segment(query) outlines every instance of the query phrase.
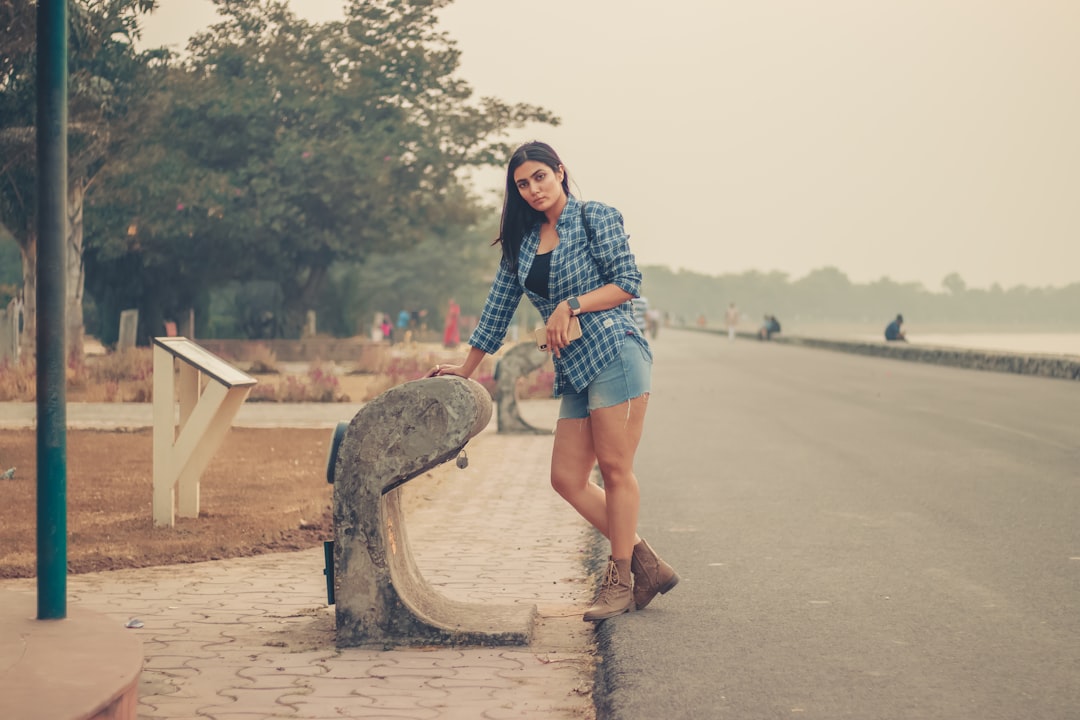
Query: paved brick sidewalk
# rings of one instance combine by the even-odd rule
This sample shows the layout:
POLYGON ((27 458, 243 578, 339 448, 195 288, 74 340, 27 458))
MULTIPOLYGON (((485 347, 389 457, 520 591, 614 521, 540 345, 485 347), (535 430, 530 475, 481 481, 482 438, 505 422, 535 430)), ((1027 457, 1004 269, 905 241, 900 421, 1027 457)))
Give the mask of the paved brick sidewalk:
MULTIPOLYGON (((377 651, 351 648, 339 651, 333 644, 333 609, 327 606, 322 549, 206 563, 70 576, 70 602, 125 622, 136 618, 143 626, 132 630, 144 640, 145 662, 140 684, 140 718, 251 720, 258 718, 405 718, 414 719, 593 718, 591 687, 595 664, 593 628, 579 619, 592 594, 584 564, 594 537, 585 524, 551 489, 546 477, 552 439, 548 436, 499 436, 493 424, 469 445, 469 468, 459 471, 451 462, 405 486, 410 538, 418 564, 429 581, 450 598, 475 602, 523 602, 537 605, 542 618, 532 647, 525 648, 438 648, 377 651)), ((537 425, 554 424, 555 403, 530 403, 531 419, 537 425)), ((0 582, 0 588, 34 590, 33 579, 0 582)))

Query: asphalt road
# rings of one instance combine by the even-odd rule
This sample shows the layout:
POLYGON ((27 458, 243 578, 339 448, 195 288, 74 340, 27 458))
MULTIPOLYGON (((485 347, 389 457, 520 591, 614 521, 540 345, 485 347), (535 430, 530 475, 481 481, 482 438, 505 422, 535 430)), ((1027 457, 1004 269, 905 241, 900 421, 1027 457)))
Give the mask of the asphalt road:
POLYGON ((911 363, 665 329, 653 344, 656 361, 649 415, 636 467, 642 493, 641 534, 682 573, 682 584, 645 610, 605 622, 600 629, 605 661, 600 697, 601 719, 635 720, 813 718, 989 720, 1080 718, 1080 383, 911 363))

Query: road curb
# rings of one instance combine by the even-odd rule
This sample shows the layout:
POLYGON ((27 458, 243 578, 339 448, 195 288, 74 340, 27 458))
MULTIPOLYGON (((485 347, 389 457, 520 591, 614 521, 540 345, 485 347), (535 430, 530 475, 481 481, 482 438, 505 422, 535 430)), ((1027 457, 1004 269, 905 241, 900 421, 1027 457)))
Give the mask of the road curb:
MULTIPOLYGON (((1003 351, 979 350, 899 342, 873 341, 858 341, 790 335, 776 335, 769 341, 777 344, 813 348, 914 362, 919 362, 968 369, 1026 375, 1076 381, 1080 381, 1080 357, 1032 353, 1012 353, 1003 351)), ((738 333, 739 337, 757 341, 757 336, 746 333, 738 333)), ((721 335, 725 332, 713 329, 696 331, 721 335)))

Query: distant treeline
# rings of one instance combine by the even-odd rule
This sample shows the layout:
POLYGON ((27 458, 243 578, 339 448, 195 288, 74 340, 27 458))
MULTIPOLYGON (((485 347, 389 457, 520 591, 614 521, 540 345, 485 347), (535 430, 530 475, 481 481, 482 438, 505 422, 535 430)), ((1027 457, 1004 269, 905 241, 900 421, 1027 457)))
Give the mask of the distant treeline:
MULTIPOLYGON (((766 314, 775 315, 787 329, 793 324, 838 323, 882 325, 901 312, 909 323, 923 326, 929 323, 1080 327, 1080 282, 1063 287, 968 288, 957 273, 944 278, 940 291, 930 292, 921 283, 899 283, 888 279, 862 284, 852 282, 842 271, 832 267, 820 268, 795 281, 782 272, 711 275, 654 265, 642 267, 642 292, 652 306, 666 313, 672 322, 694 324, 701 315, 709 325, 720 326, 728 303, 735 302, 744 316, 756 323, 766 314)), ((396 313, 401 309, 427 309, 429 326, 440 329, 447 298, 456 296, 464 314, 479 315, 499 254, 488 245, 495 228, 483 226, 451 246, 442 243, 387 255, 373 255, 363 264, 336 264, 316 305, 320 331, 340 337, 366 332, 376 311, 396 313), (437 267, 423 260, 439 253, 443 260, 437 267)), ((196 310, 201 337, 262 337, 248 326, 253 312, 279 314, 281 300, 265 299, 265 283, 233 284, 212 292, 209 304, 196 310)), ((18 289, 21 272, 18 247, 10 238, 0 237, 0 308, 18 289)), ((98 324, 92 302, 88 307, 88 330, 108 342, 115 341, 116 323, 98 324)))
POLYGON ((1059 288, 1018 286, 1006 289, 995 284, 989 289, 968 288, 960 276, 954 273, 944 278, 940 292, 930 292, 920 283, 901 283, 885 278, 866 284, 853 283, 844 273, 833 267, 820 268, 795 281, 782 272, 761 273, 755 271, 714 276, 683 270, 675 271, 663 266, 643 266, 643 292, 652 306, 667 312, 673 321, 693 323, 703 314, 710 325, 722 325, 724 310, 733 301, 745 315, 758 319, 767 314, 776 315, 782 322, 823 323, 885 323, 901 312, 909 322, 990 324, 1065 325, 1080 326, 1080 282, 1059 288))

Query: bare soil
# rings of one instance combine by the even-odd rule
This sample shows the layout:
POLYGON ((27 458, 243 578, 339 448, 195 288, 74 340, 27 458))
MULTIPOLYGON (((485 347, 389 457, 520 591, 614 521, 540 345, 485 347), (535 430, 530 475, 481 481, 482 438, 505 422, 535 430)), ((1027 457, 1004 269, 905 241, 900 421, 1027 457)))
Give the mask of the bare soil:
MULTIPOLYGON (((66 438, 67 460, 67 551, 69 572, 73 573, 185 563, 311 548, 332 539, 332 486, 326 482, 326 466, 331 430, 231 428, 201 479, 199 518, 177 518, 174 528, 152 527, 152 429, 135 431, 68 430, 66 438)), ((34 430, 0 430, 0 579, 36 576, 36 434, 34 430), (9 469, 14 467, 14 477, 1 477, 9 469)), ((66 402, 94 402, 149 393, 149 380, 119 380, 111 386, 68 386, 66 402)), ((369 399, 403 378, 392 379, 380 374, 338 374, 340 395, 356 403, 369 399)), ((434 346, 414 348, 423 366, 461 356, 434 346)), ((256 376, 262 386, 279 385, 303 377, 303 368, 289 373, 256 376)))
MULTIPOLYGON (((309 548, 332 538, 332 487, 326 481, 326 462, 331 436, 330 430, 232 428, 201 479, 200 517, 178 518, 173 528, 154 528, 152 520, 152 431, 117 432, 68 430, 67 437, 68 571, 73 573, 193 562, 309 548)), ((0 430, 0 473, 15 467, 14 477, 0 480, 0 578, 36 576, 36 433, 32 430, 0 430)))

